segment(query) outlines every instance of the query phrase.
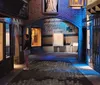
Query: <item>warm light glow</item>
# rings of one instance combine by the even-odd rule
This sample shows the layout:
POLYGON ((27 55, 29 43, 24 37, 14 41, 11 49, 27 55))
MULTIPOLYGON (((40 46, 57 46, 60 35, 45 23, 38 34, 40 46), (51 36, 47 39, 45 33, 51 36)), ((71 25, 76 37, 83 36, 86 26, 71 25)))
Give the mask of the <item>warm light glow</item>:
POLYGON ((80 9, 84 4, 84 0, 69 0, 70 3, 68 4, 74 9, 80 9))
POLYGON ((32 31, 31 38, 31 45, 32 47, 37 46, 41 46, 41 29, 39 28, 32 28, 31 33, 32 31))
POLYGON ((23 64, 14 64, 14 69, 21 69, 25 66, 23 64))
POLYGON ((78 0, 74 0, 75 4, 78 4, 78 0))
POLYGON ((26 34, 29 34, 29 28, 26 28, 26 34))
POLYGON ((3 59, 3 42, 4 44, 3 39, 3 34, 4 36, 3 32, 4 34, 3 27, 3 23, 0 23, 0 61, 4 60, 3 59))

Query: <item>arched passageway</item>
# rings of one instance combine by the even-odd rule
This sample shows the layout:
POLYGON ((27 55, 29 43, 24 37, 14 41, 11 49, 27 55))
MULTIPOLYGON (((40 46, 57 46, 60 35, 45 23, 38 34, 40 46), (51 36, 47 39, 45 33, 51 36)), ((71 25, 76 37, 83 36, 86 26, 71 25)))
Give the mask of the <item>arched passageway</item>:
POLYGON ((78 32, 78 28, 74 25, 68 21, 63 20, 58 18, 44 18, 46 19, 42 19, 38 20, 30 25, 29 27, 25 27, 30 29, 30 33, 31 37, 30 35, 31 42, 31 46, 33 50, 32 51, 32 53, 37 52, 37 54, 40 50, 41 47, 43 51, 45 53, 56 53, 54 52, 66 53, 77 54, 78 56, 78 50, 79 46, 78 48, 79 44, 78 46, 79 41, 78 38, 79 40, 78 36, 79 36, 78 32), (39 48, 39 49, 35 51, 34 49, 37 49, 35 48, 39 48), (55 33, 56 35, 54 38, 55 33), (55 44, 56 42, 56 46, 55 44))

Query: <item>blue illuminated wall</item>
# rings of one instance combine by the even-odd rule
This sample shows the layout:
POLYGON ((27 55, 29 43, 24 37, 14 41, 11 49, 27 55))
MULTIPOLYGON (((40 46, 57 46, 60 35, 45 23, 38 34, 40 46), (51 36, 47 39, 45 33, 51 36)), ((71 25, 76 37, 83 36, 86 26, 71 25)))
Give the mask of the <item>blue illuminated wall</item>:
POLYGON ((5 22, 11 24, 12 23, 12 19, 10 18, 4 18, 5 22))
POLYGON ((58 7, 58 14, 56 15, 49 14, 48 16, 48 14, 44 14, 43 12, 43 8, 41 7, 43 7, 43 3, 41 2, 44 0, 31 0, 29 6, 29 20, 27 22, 29 23, 28 26, 30 25, 30 26, 34 25, 34 28, 36 26, 40 26, 41 27, 43 23, 41 20, 44 20, 42 19, 53 17, 61 19, 67 21, 71 23, 77 27, 78 27, 78 33, 79 39, 78 40, 79 44, 78 48, 79 52, 78 54, 79 56, 79 60, 81 60, 82 54, 82 40, 83 42, 82 33, 82 20, 85 16, 85 9, 84 8, 80 9, 76 9, 76 10, 69 7, 69 2, 68 1, 70 0, 59 0, 58 7))
POLYGON ((12 22, 12 19, 10 18, 0 18, 0 21, 5 22, 9 24, 13 23, 12 22))
POLYGON ((77 9, 75 10, 69 7, 69 0, 57 0, 59 1, 58 6, 58 14, 56 15, 48 14, 44 14, 43 11, 43 6, 42 1, 44 0, 31 0, 30 4, 29 7, 30 5, 29 10, 29 22, 32 22, 38 20, 42 18, 51 17, 51 16, 60 18, 64 20, 68 21, 72 23, 78 27, 81 27, 82 23, 83 22, 81 22, 83 17, 85 13, 84 14, 84 9, 79 10, 77 9))

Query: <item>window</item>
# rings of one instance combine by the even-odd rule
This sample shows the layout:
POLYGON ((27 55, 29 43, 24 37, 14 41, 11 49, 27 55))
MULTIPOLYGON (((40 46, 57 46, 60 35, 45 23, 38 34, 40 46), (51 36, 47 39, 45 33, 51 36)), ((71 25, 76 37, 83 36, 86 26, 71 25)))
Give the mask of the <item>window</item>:
POLYGON ((4 60, 3 59, 3 32, 4 34, 3 27, 3 23, 0 23, 0 61, 4 60))
POLYGON ((41 29, 39 28, 32 28, 31 31, 31 45, 32 47, 37 46, 41 46, 41 29))
POLYGON ((9 58, 10 56, 10 28, 9 24, 6 24, 6 58, 9 58))

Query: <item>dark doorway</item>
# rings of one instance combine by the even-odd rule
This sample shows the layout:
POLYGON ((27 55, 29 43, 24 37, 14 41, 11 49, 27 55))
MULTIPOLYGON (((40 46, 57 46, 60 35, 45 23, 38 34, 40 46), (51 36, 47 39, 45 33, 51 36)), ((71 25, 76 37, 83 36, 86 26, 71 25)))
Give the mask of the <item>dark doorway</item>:
POLYGON ((86 28, 83 28, 82 30, 83 36, 82 49, 82 60, 85 61, 86 61, 86 51, 87 43, 86 45, 87 39, 86 41, 87 37, 87 32, 86 28))

